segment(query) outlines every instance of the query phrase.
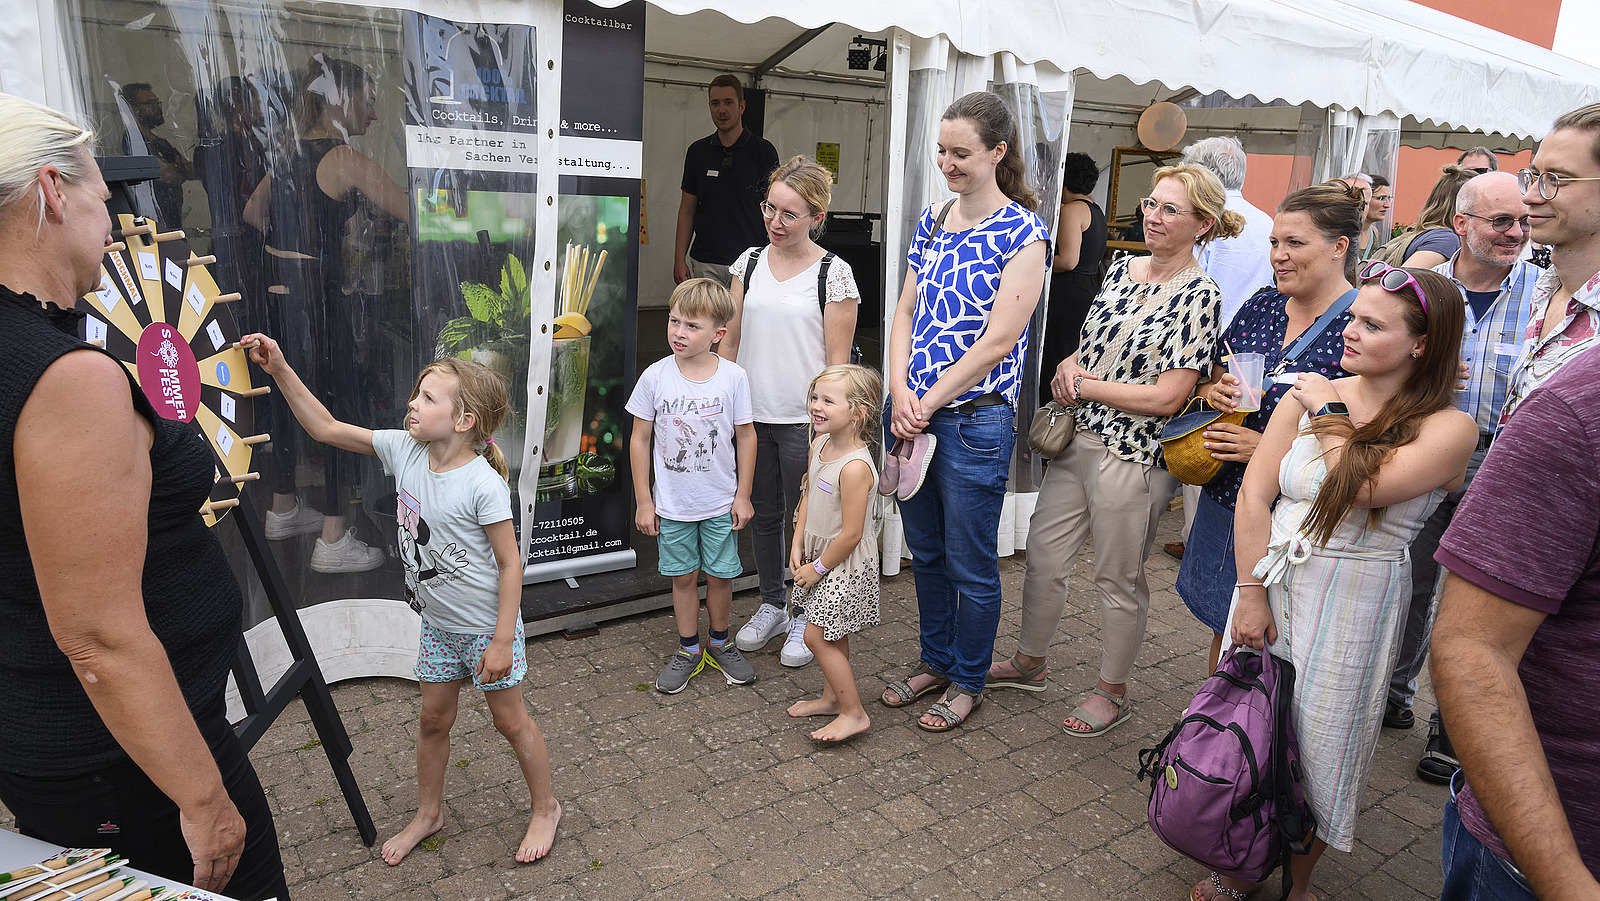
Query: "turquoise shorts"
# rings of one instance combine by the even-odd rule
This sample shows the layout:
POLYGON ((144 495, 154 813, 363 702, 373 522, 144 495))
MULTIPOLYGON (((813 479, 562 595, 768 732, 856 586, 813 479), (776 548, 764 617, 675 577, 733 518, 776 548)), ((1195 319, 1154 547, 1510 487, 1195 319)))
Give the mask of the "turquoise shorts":
POLYGON ((471 680, 474 687, 484 691, 491 691, 514 687, 521 682, 527 672, 525 631, 519 616, 512 646, 512 668, 503 679, 488 683, 481 682, 477 667, 494 635, 459 634, 436 629, 426 619, 422 619, 418 659, 414 672, 419 681, 437 683, 471 680))
POLYGON ((660 575, 671 577, 681 576, 700 571, 711 577, 730 579, 741 576, 744 564, 739 560, 737 533, 733 530, 731 514, 723 514, 709 519, 695 522, 682 522, 659 517, 660 529, 658 539, 660 575))

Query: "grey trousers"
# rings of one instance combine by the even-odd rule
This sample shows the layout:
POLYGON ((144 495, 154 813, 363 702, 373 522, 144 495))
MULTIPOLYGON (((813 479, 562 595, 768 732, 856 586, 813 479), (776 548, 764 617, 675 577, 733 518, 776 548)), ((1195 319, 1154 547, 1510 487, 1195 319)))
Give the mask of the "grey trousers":
POLYGON ((762 602, 782 609, 786 604, 784 573, 789 557, 790 542, 786 539, 786 527, 792 522, 806 477, 809 453, 809 427, 806 423, 788 424, 758 423, 754 423, 757 440, 757 447, 751 500, 754 512, 751 528, 753 548, 762 602))
POLYGON ((1391 704, 1409 709, 1418 687, 1417 680, 1425 664, 1437 606, 1437 593, 1440 571, 1434 555, 1459 503, 1484 459, 1486 450, 1474 452, 1469 464, 1465 482, 1461 488, 1448 494, 1425 523, 1410 545, 1410 556, 1412 571, 1412 591, 1398 659, 1390 681, 1388 699, 1391 704))

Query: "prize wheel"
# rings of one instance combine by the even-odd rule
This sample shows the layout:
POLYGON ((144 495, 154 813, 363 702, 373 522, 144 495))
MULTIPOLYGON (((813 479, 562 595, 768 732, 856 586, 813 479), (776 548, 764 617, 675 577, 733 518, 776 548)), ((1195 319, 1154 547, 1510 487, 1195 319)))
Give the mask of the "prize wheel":
POLYGON ((99 287, 79 300, 86 315, 83 339, 104 348, 126 366, 159 416, 190 423, 209 443, 215 460, 215 483, 201 514, 211 527, 238 503, 243 483, 258 477, 250 471, 252 447, 268 438, 254 433, 253 399, 270 389, 251 387, 247 353, 238 347, 239 333, 228 303, 240 299, 238 294, 222 294, 207 267, 215 257, 193 257, 182 231, 159 233, 155 220, 119 214, 117 237, 124 246, 107 249, 99 287))

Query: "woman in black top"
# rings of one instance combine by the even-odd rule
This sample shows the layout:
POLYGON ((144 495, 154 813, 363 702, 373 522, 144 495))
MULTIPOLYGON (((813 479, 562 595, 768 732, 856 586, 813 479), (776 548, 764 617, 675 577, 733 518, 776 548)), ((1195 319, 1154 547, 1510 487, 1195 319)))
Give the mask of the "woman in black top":
POLYGON ((1092 158, 1085 153, 1067 153, 1064 159, 1062 203, 1055 230, 1056 235, 1045 325, 1041 339, 1040 405, 1052 400, 1050 379, 1059 363, 1078 350, 1083 325, 1090 307, 1100 288, 1100 264, 1106 249, 1107 234, 1105 214, 1090 196, 1098 180, 1099 171, 1092 158))
POLYGON ((77 340, 76 298, 97 286, 110 233, 106 187, 88 150, 94 136, 48 108, 0 93, 0 629, 7 647, 0 661, 0 797, 22 832, 64 846, 115 848, 144 870, 243 899, 286 897, 286 887, 272 820, 258 780, 225 718, 224 687, 240 631, 242 596, 217 540, 197 514, 215 478, 212 454, 192 425, 160 418, 118 360, 77 340))
MULTIPOLYGON (((363 357, 346 292, 345 240, 349 223, 363 200, 402 222, 409 221, 409 204, 404 192, 378 163, 348 144, 349 139, 366 133, 376 119, 377 87, 357 64, 317 53, 301 73, 294 125, 298 130, 286 153, 255 189, 244 210, 244 220, 264 233, 273 276, 268 290, 269 328, 288 346, 302 348, 316 363, 309 373, 312 390, 340 419, 359 420, 369 415, 349 406, 361 394, 357 362, 363 357)), ((293 417, 277 400, 269 403, 278 435, 267 474, 273 496, 265 530, 270 540, 321 531, 311 557, 311 569, 323 573, 368 571, 382 565, 384 554, 347 533, 345 512, 356 477, 352 455, 325 450, 322 516, 298 506, 289 425, 293 417)))

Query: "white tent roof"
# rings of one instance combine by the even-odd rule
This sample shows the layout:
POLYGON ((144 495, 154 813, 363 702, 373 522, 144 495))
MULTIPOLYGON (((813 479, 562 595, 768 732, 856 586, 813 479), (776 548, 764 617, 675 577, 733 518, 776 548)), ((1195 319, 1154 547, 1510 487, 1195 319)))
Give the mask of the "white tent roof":
MULTIPOLYGON (((754 29, 715 28, 717 16, 697 15, 695 28, 676 36, 674 52, 703 59, 761 59, 807 29, 839 22, 843 29, 872 34, 897 26, 923 38, 943 34, 961 51, 981 56, 1005 50, 1028 62, 1044 62, 1064 71, 1085 70, 1102 80, 1212 91, 1373 113, 1386 111, 1416 122, 1433 122, 1455 129, 1528 138, 1541 136, 1557 114, 1600 98, 1600 70, 1496 31, 1405 0, 1321 0, 1314 6, 1279 0, 955 0, 815 0, 783 6, 785 19, 771 18, 772 4, 755 0, 651 0, 662 11, 684 16, 712 10, 754 29)), ((650 36, 654 47, 663 38, 659 30, 650 36)))

